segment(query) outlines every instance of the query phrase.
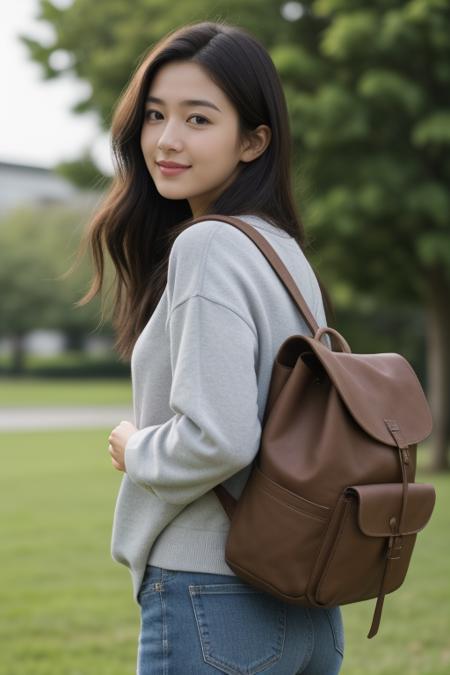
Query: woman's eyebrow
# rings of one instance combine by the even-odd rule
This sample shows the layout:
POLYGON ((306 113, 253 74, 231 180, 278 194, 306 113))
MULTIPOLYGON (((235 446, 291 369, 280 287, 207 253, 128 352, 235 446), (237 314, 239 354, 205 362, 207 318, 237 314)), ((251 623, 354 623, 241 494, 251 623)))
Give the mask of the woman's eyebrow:
MULTIPOLYGON (((180 101, 179 105, 190 106, 200 106, 209 107, 221 112, 221 111, 216 105, 211 102, 206 100, 194 99, 190 99, 188 100, 180 101)), ((165 103, 162 99, 152 96, 148 96, 146 100, 148 102, 154 102, 162 105, 165 103)))

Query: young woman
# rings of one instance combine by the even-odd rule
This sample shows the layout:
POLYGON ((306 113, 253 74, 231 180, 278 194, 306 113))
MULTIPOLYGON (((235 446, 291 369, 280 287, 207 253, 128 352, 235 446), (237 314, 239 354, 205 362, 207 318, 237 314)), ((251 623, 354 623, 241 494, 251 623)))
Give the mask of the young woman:
POLYGON ((110 191, 87 232, 96 265, 96 277, 81 304, 89 301, 103 286, 105 249, 109 252, 117 272, 114 314, 119 354, 131 360, 135 424, 124 420, 111 431, 108 448, 114 469, 124 472, 115 510, 112 539, 112 558, 128 567, 141 614, 137 674, 199 675, 209 673, 285 675, 332 675, 340 671, 344 642, 340 609, 308 608, 287 604, 241 581, 225 563, 224 552, 229 520, 213 489, 220 482, 238 499, 257 453, 273 361, 280 345, 289 335, 310 332, 288 293, 256 245, 232 225, 213 219, 192 223, 193 219, 209 214, 230 214, 243 218, 269 241, 290 271, 320 325, 327 324, 319 283, 304 253, 304 234, 292 197, 289 121, 284 95, 274 64, 264 47, 245 30, 225 23, 201 22, 172 32, 153 48, 138 67, 120 101, 113 120, 112 137, 118 171, 110 191))

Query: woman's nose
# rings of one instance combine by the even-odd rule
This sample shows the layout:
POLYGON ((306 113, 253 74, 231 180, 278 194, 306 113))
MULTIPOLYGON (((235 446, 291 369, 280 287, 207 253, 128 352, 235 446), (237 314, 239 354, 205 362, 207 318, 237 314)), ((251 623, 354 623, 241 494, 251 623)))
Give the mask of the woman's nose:
POLYGON ((159 150, 165 150, 171 148, 178 150, 178 151, 182 149, 182 140, 179 133, 174 125, 167 124, 162 132, 157 145, 159 150))

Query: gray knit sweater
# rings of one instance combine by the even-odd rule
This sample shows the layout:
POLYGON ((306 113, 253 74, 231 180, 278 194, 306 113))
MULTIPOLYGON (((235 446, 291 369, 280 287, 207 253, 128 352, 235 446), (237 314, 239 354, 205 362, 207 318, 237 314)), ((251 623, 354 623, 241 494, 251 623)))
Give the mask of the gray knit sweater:
MULTIPOLYGON (((128 440, 125 450, 125 467, 114 514, 111 548, 112 559, 129 567, 136 602, 146 565, 151 564, 170 569, 235 575, 225 562, 224 552, 229 520, 212 489, 221 482, 236 499, 241 494, 259 447, 261 427, 274 359, 282 342, 292 334, 311 334, 288 292, 256 245, 242 232, 225 222, 209 220, 191 225, 176 238, 169 257, 167 284, 158 306, 137 340, 131 358, 131 369, 135 423, 138 430, 128 440)), ((269 241, 292 274, 320 327, 326 323, 320 290, 315 275, 296 241, 285 232, 256 216, 241 216, 269 241)))

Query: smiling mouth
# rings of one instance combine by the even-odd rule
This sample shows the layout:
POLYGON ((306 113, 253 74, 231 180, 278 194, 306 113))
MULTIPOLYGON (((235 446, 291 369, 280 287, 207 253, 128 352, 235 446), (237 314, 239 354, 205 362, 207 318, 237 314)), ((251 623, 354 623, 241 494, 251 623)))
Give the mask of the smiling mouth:
POLYGON ((187 166, 185 167, 168 167, 158 164, 158 166, 162 174, 168 176, 172 175, 176 175, 192 167, 187 166))
POLYGON ((160 166, 163 166, 167 168, 188 168, 192 165, 184 165, 180 163, 174 162, 169 161, 171 160, 156 160, 156 164, 160 166))

